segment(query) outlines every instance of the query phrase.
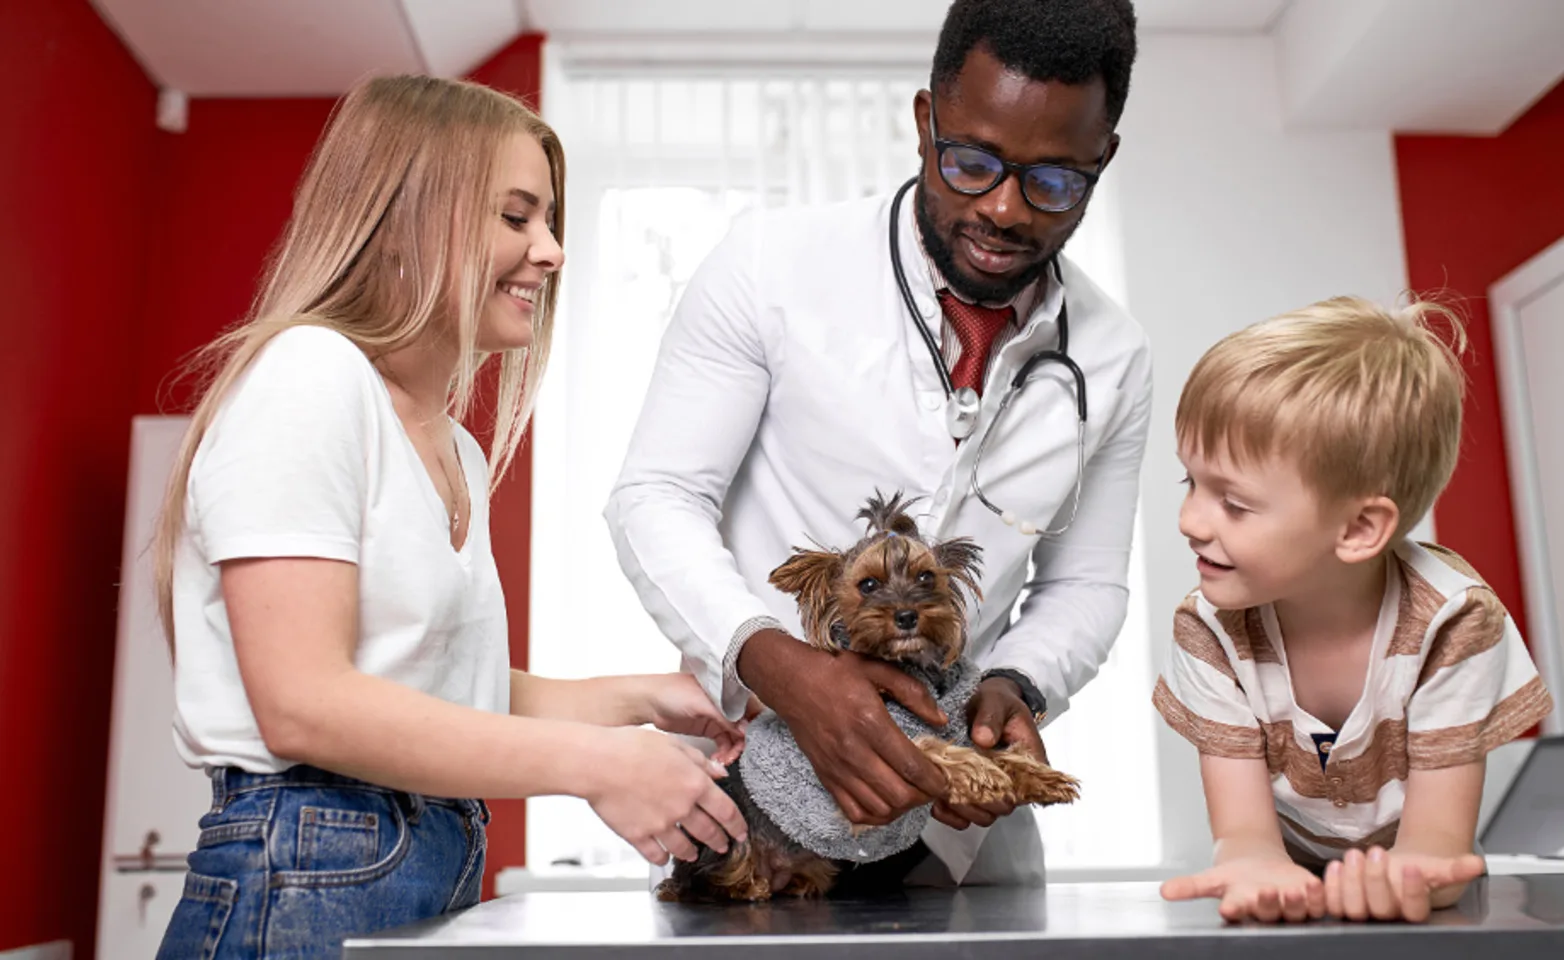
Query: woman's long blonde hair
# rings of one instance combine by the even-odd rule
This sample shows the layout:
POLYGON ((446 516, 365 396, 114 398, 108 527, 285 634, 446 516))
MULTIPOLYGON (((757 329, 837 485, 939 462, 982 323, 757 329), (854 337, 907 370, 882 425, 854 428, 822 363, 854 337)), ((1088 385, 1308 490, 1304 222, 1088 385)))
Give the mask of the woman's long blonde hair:
MULTIPOLYGON (((245 319, 199 351, 190 368, 208 377, 170 477, 153 544, 159 615, 173 644, 172 582, 175 550, 183 530, 188 479, 194 454, 226 393, 272 337, 295 325, 332 328, 355 342, 372 359, 419 338, 432 324, 451 322, 460 358, 450 391, 451 415, 461 419, 471 407, 478 372, 488 359, 475 348, 480 311, 489 292, 494 218, 498 215, 494 169, 502 145, 517 133, 535 137, 549 161, 555 202, 554 235, 563 244, 565 169, 562 147, 555 132, 519 100, 478 84, 420 76, 397 76, 366 80, 340 100, 296 190, 293 212, 245 319)), ((512 460, 527 423, 548 355, 560 274, 548 273, 536 299, 531 348, 503 352, 489 461, 492 492, 512 460)))

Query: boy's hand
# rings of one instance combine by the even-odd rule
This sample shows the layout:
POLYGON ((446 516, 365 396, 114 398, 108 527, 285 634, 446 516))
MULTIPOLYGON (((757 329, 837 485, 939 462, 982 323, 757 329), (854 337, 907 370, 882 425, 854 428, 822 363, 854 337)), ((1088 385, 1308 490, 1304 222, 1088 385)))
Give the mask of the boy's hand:
POLYGON ((1482 858, 1474 854, 1451 857, 1392 851, 1373 846, 1366 857, 1360 850, 1349 850, 1342 861, 1332 862, 1327 869, 1325 879, 1327 912, 1334 917, 1359 921, 1370 919, 1421 922, 1427 919, 1432 909, 1448 906, 1458 899, 1466 884, 1480 876, 1486 867, 1482 858))
POLYGON ((1269 923, 1278 921, 1297 922, 1323 917, 1327 907, 1325 887, 1319 878, 1288 860, 1272 858, 1248 858, 1229 861, 1196 874, 1170 879, 1161 886, 1161 894, 1165 900, 1178 901, 1201 898, 1219 898, 1219 912, 1225 921, 1236 922, 1251 919, 1269 923))

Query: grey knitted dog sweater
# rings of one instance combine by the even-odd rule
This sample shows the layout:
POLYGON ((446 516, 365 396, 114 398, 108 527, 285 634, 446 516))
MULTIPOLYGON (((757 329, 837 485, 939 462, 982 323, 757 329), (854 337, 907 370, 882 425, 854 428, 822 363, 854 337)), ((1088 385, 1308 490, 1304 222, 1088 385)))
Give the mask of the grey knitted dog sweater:
MULTIPOLYGON (((756 719, 748 729, 745 748, 739 762, 742 779, 756 804, 790 838, 817 855, 831 859, 868 863, 883 859, 913 846, 932 816, 929 804, 912 810, 886 826, 862 829, 856 836, 831 794, 820 784, 811 765, 785 724, 770 710, 756 719)), ((915 668, 903 668, 929 688, 950 721, 943 729, 933 728, 892 700, 885 704, 894 722, 911 740, 927 734, 961 746, 971 746, 965 710, 982 677, 975 664, 964 656, 945 672, 937 674, 915 668)))

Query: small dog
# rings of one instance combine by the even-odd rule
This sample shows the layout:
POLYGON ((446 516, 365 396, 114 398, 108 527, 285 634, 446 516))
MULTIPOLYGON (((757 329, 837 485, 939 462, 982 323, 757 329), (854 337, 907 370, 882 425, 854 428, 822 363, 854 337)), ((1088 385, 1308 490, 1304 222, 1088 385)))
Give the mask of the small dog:
MULTIPOLYGON (((843 649, 896 664, 927 684, 952 722, 942 730, 932 730, 893 700, 886 705, 894 720, 947 776, 947 802, 965 804, 996 802, 1050 804, 1074 801, 1079 783, 1016 747, 989 751, 970 746, 964 709, 978 683, 978 669, 963 655, 967 642, 967 595, 980 600, 981 548, 967 537, 932 543, 923 540, 899 493, 886 500, 877 493, 856 516, 868 522, 867 536, 846 551, 794 549, 794 554, 770 574, 770 583, 797 598, 806 642, 833 654, 843 649)), ((778 718, 768 711, 751 726, 745 754, 722 783, 749 823, 749 839, 721 855, 701 844, 697 861, 676 863, 672 876, 657 888, 658 899, 673 901, 763 901, 775 896, 813 897, 826 894, 847 864, 877 862, 911 846, 928 822, 930 807, 924 806, 881 828, 849 825, 778 718), (789 877, 782 889, 772 890, 773 877, 789 877), (781 751, 779 762, 756 760, 781 751), (796 815, 793 804, 815 809, 796 815)))

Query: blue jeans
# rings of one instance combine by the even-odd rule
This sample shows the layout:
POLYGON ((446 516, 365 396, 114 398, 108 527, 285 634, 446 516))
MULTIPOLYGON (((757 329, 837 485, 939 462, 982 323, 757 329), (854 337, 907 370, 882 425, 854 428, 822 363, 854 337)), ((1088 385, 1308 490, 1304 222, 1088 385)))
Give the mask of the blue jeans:
POLYGON ((202 819, 197 849, 190 854, 183 896, 176 907, 158 953, 159 960, 198 958, 338 958, 344 939, 462 909, 478 902, 482 882, 488 810, 481 800, 448 800, 397 791, 301 765, 279 774, 251 774, 229 767, 212 771, 214 805, 202 819))

